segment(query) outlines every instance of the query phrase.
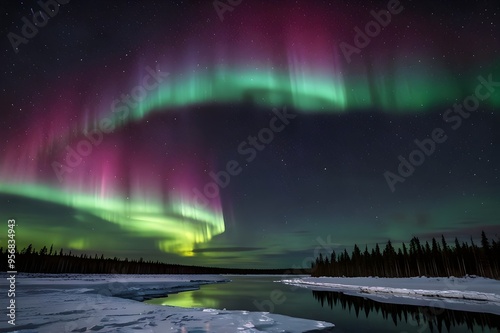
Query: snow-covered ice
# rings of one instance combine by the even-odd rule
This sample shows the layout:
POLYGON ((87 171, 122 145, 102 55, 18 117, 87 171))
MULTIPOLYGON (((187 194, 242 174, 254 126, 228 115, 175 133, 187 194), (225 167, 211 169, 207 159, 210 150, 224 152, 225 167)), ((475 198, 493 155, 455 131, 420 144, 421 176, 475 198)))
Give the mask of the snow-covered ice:
MULTIPOLYGON (((40 333, 67 332, 154 332, 191 333, 276 332, 329 332, 334 325, 326 322, 296 318, 262 312, 234 311, 195 308, 191 309, 145 304, 143 300, 183 291, 197 289, 203 284, 228 282, 223 276, 207 275, 76 275, 18 274, 16 280, 16 326, 7 325, 7 316, 0 323, 0 332, 40 333)), ((282 283, 318 290, 338 291, 389 303, 444 307, 448 309, 500 314, 500 281, 476 277, 457 278, 365 278, 300 277, 281 280, 282 283)), ((7 274, 0 274, 1 285, 5 286, 7 274)), ((6 305, 2 296, 2 309, 6 305)))
MULTIPOLYGON (((7 316, 0 323, 0 332, 40 333, 69 332, 136 332, 157 333, 161 332, 198 333, 210 332, 219 333, 250 332, 326 332, 335 325, 326 322, 307 320, 262 312, 230 311, 214 309, 189 309, 165 306, 151 305, 140 302, 145 299, 164 296, 169 293, 197 289, 201 284, 227 282, 222 276, 177 275, 43 275, 18 274, 16 278, 16 326, 7 325, 7 316)), ((7 275, 0 274, 4 286, 7 275)), ((2 301, 2 309, 7 304, 2 301)))
POLYGON ((280 282, 290 285, 318 290, 337 291, 356 296, 360 296, 387 303, 406 304, 446 308, 447 309, 500 314, 500 281, 491 279, 471 276, 463 278, 430 278, 424 277, 402 278, 384 278, 362 277, 351 278, 341 277, 307 277, 281 280, 280 282))

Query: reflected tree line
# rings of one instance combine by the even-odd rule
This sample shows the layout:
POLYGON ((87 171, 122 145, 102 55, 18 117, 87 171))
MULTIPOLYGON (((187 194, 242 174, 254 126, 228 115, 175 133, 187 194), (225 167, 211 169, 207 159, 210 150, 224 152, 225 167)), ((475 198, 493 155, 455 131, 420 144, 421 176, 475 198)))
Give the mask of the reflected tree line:
POLYGON ((417 237, 412 238, 409 244, 402 243, 400 248, 396 249, 389 240, 382 251, 378 244, 369 251, 367 245, 363 251, 355 244, 351 255, 345 250, 339 253, 333 251, 330 256, 320 255, 312 265, 312 276, 345 276, 349 277, 360 276, 401 277, 426 276, 432 277, 476 275, 500 280, 500 240, 489 240, 483 230, 479 246, 470 238, 470 242, 460 242, 456 237, 453 246, 449 246, 443 235, 439 241, 432 237, 431 242, 427 241, 423 245, 417 237))
POLYGON ((441 333, 445 327, 447 332, 451 332, 453 328, 460 326, 466 326, 471 332, 480 327, 483 331, 485 328, 500 330, 500 317, 496 315, 484 313, 478 313, 444 309, 437 307, 435 308, 410 305, 383 303, 366 298, 355 296, 347 295, 340 292, 320 291, 312 291, 313 296, 323 307, 327 306, 332 309, 339 306, 343 309, 348 309, 351 314, 353 311, 357 318, 361 316, 369 317, 372 312, 376 315, 380 314, 385 320, 392 320, 395 326, 404 322, 418 328, 429 328, 431 332, 437 332, 441 333))

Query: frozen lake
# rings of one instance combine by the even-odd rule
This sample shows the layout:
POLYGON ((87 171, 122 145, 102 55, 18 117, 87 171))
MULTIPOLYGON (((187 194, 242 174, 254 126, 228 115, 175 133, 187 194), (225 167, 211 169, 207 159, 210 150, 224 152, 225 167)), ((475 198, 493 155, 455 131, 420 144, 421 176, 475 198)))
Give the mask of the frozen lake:
POLYGON ((233 282, 221 284, 204 285, 198 290, 181 292, 177 294, 172 294, 167 297, 148 300, 148 304, 158 304, 190 308, 207 308, 233 310, 266 311, 289 316, 335 323, 336 327, 331 331, 338 332, 404 332, 498 332, 500 325, 500 319, 498 315, 403 304, 393 304, 357 296, 349 295, 336 291, 315 291, 284 284, 274 281, 280 280, 280 276, 227 276, 233 282))
MULTIPOLYGON (((0 322, 0 332, 35 333, 76 332, 125 333, 137 332, 152 333, 232 333, 236 332, 247 333, 267 332, 276 333, 331 332, 332 323, 289 317, 265 312, 233 311, 198 308, 185 308, 144 304, 144 300, 167 295, 178 292, 198 289, 203 284, 228 282, 227 278, 217 275, 139 275, 95 274, 91 275, 73 274, 31 274, 19 273, 16 278, 15 308, 9 310, 13 323, 0 322)), ((0 272, 0 281, 6 281, 7 274, 0 272)))

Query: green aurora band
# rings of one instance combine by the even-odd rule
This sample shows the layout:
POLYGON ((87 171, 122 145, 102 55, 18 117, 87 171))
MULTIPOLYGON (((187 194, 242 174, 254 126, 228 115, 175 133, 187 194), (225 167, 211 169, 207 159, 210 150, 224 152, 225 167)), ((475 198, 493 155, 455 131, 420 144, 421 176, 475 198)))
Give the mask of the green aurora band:
MULTIPOLYGON (((499 78, 500 69, 496 66, 489 72, 481 71, 465 80, 457 80, 444 73, 438 77, 427 77, 415 68, 411 72, 398 69, 387 75, 380 73, 366 75, 337 75, 333 72, 319 71, 233 70, 222 66, 212 71, 199 72, 187 78, 181 75, 172 76, 138 103, 137 107, 129 109, 126 117, 111 110, 102 110, 96 114, 89 114, 80 129, 84 132, 98 131, 102 120, 106 118, 111 119, 116 129, 130 122, 140 122, 153 112, 164 112, 181 107, 214 103, 218 104, 251 103, 270 108, 284 105, 292 107, 299 112, 310 113, 341 113, 366 109, 374 109, 393 114, 408 114, 426 112, 437 107, 451 107, 454 101, 461 100, 472 93, 477 83, 476 76, 492 73, 494 78, 499 78)), ((44 182, 38 178, 12 182, 4 176, 0 185, 0 192, 59 204, 96 217, 117 225, 121 228, 141 237, 160 237, 165 240, 158 241, 157 246, 161 251, 176 253, 185 256, 191 256, 197 244, 205 243, 225 231, 224 218, 220 207, 215 209, 200 206, 178 193, 172 193, 167 201, 156 199, 152 195, 144 197, 138 194, 128 197, 116 193, 108 197, 90 188, 83 187, 77 192, 70 188, 62 189, 56 184, 44 182)), ((66 136, 39 147, 39 157, 70 142, 75 129, 67 131, 66 136)), ((90 244, 83 238, 57 244, 80 250, 89 248, 90 244)), ((500 106, 500 94, 496 94, 484 103, 495 108, 500 106)), ((10 161, 3 160, 3 166, 10 161)))

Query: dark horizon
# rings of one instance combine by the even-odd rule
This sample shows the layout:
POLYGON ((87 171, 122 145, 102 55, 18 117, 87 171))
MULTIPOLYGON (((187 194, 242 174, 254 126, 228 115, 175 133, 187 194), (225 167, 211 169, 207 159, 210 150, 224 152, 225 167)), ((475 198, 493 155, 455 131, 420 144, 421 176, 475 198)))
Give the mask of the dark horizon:
MULTIPOLYGON (((362 258, 364 272, 370 272, 369 275, 386 276, 385 273, 368 270, 369 266, 378 266, 391 265, 397 254, 400 265, 408 265, 407 250, 410 257, 415 255, 415 251, 422 251, 425 256, 429 256, 427 244, 431 246, 433 257, 449 256, 449 252, 457 257, 457 242, 462 256, 472 259, 464 254, 476 249, 481 256, 488 256, 480 260, 492 261, 492 272, 484 273, 476 266, 468 273, 465 267, 454 268, 454 273, 450 273, 451 268, 439 265, 441 273, 447 271, 449 275, 457 276, 476 275, 496 278, 500 278, 499 268, 494 262, 500 260, 500 237, 490 238, 483 230, 477 242, 472 237, 464 241, 456 237, 452 239, 446 239, 443 235, 426 240, 415 237, 408 241, 395 243, 389 239, 386 243, 376 243, 371 247, 354 244, 352 248, 318 247, 313 251, 313 255, 303 258, 297 257, 296 262, 303 261, 288 267, 230 267, 203 265, 169 262, 147 258, 112 257, 97 253, 59 249, 47 246, 37 249, 31 244, 21 250, 16 248, 14 253, 20 258, 19 272, 37 272, 48 264, 41 262, 50 256, 65 257, 93 261, 93 260, 140 264, 143 263, 164 266, 180 266, 184 269, 195 268, 198 274, 209 272, 217 272, 221 274, 250 274, 281 274, 285 275, 308 274, 317 275, 332 274, 333 270, 325 270, 325 268, 318 268, 318 265, 323 265, 323 260, 327 259, 326 266, 330 258, 341 261, 347 260, 350 266, 354 267, 350 273, 338 271, 339 276, 365 276, 353 273, 361 263, 360 258, 355 259, 358 255, 366 256, 366 250, 374 258, 362 258), (39 267, 34 271, 25 268, 33 266, 39 267), (420 244, 421 248, 414 248, 415 244, 420 244), (29 259, 29 264, 22 261, 29 259), (393 251, 395 253, 385 253, 393 251)), ((402 274, 392 272, 393 277, 414 276, 408 273, 402 274)), ((7 256, 9 249, 0 247, 0 255, 7 256)), ((0 264, 0 271, 8 271, 6 264, 0 264)), ((434 272, 414 275, 434 276, 434 272)), ((415 272, 416 262, 413 262, 411 271, 415 272)), ((473 267, 473 262, 467 262, 467 267, 473 267)), ((58 273, 48 269, 47 273, 58 273)), ((98 270, 92 273, 104 273, 98 270)), ((7 259, 1 262, 7 263, 7 259)))

